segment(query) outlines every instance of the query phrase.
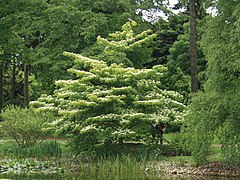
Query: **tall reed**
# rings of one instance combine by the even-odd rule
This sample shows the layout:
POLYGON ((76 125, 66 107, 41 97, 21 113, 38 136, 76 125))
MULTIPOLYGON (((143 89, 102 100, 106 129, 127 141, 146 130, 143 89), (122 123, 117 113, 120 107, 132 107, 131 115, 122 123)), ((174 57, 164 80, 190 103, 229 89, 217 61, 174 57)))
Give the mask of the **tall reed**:
POLYGON ((120 179, 124 174, 124 178, 127 175, 131 176, 137 174, 141 173, 143 176, 145 171, 146 163, 146 159, 142 158, 144 159, 139 160, 136 158, 129 155, 120 156, 118 155, 114 157, 101 157, 98 159, 94 159, 94 158, 89 161, 84 163, 80 163, 79 166, 80 174, 84 174, 89 175, 89 174, 93 175, 94 174, 99 178, 107 177, 111 177, 114 179, 120 179))
POLYGON ((32 157, 39 158, 56 157, 61 156, 61 148, 60 148, 58 143, 54 140, 55 141, 47 141, 41 142, 41 143, 31 147, 26 148, 22 148, 15 146, 7 144, 7 145, 2 144, 1 147, 0 155, 3 156, 19 158, 32 157))

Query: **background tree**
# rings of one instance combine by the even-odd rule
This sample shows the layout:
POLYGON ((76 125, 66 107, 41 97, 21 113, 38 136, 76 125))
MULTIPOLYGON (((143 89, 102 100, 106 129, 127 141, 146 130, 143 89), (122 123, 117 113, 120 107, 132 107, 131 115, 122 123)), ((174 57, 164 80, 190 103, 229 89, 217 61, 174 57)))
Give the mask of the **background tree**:
POLYGON ((51 94, 54 88, 53 82, 58 79, 65 79, 69 78, 65 70, 72 66, 72 60, 62 56, 62 51, 67 51, 79 53, 88 46, 94 44, 98 35, 105 37, 111 32, 121 29, 122 24, 131 19, 136 21, 142 26, 138 26, 138 30, 146 29, 149 23, 143 21, 142 16, 143 12, 152 9, 163 9, 163 4, 159 1, 154 1, 150 0, 142 2, 123 0, 117 0, 111 1, 111 7, 108 0, 94 1, 69 1, 65 0, 55 1, 48 1, 40 0, 34 1, 18 0, 11 0, 7 2, 1 2, 1 23, 2 29, 1 34, 1 43, 5 52, 3 60, 7 62, 6 68, 13 66, 13 73, 9 74, 12 78, 12 99, 9 92, 5 97, 13 102, 19 103, 19 98, 22 102, 22 96, 28 94, 19 89, 22 85, 15 81, 15 75, 24 70, 23 63, 30 64, 31 68, 25 68, 25 70, 30 69, 30 76, 29 92, 30 99, 34 99, 44 92, 51 94), (13 100, 17 98, 18 100, 13 100))
MULTIPOLYGON (((5 52, 2 58, 4 60, 5 72, 8 72, 10 65, 12 66, 11 81, 11 90, 10 101, 11 103, 22 104, 22 99, 17 99, 25 94, 23 94, 23 89, 20 90, 19 95, 17 92, 22 86, 16 83, 16 76, 19 72, 23 70, 22 64, 28 64, 33 61, 36 56, 34 53, 34 48, 39 44, 36 40, 36 33, 39 26, 39 18, 40 18, 45 5, 44 1, 23 1, 25 0, 18 1, 12 0, 1 4, 2 11, 0 20, 3 27, 1 33, 1 44, 4 51, 5 52), (33 8, 31 7, 37 7, 40 9, 33 8)), ((5 97, 9 97, 8 95, 5 97)))
MULTIPOLYGON (((0 64, 0 113, 1 113, 3 106, 3 62, 1 59, 0 64)), ((3 54, 3 52, 0 48, 0 54, 3 54)))
POLYGON ((190 26, 190 30, 189 35, 190 33, 189 40, 189 57, 190 61, 191 81, 191 91, 193 92, 197 92, 199 89, 198 70, 198 60, 197 41, 197 19, 202 20, 206 17, 207 13, 206 12, 206 8, 208 7, 209 3, 205 3, 205 1, 199 0, 179 0, 181 1, 177 4, 176 8, 181 7, 185 5, 187 5, 187 11, 190 17, 189 22, 190 26))
POLYGON ((239 60, 240 56, 239 49, 239 44, 240 34, 238 33, 240 28, 239 23, 239 16, 240 12, 239 10, 240 2, 234 1, 218 0, 217 5, 218 15, 214 17, 209 17, 206 25, 206 29, 202 44, 208 63, 207 72, 207 80, 204 87, 204 91, 194 98, 192 103, 190 106, 191 111, 188 120, 189 132, 192 136, 192 141, 193 155, 198 162, 204 162, 209 151, 209 149, 214 137, 217 136, 222 144, 222 152, 225 158, 233 163, 238 162, 240 158, 238 142, 239 144, 239 107, 238 103, 240 99, 239 88, 239 76, 240 72, 239 60))
MULTIPOLYGON (((168 70, 165 76, 165 81, 166 87, 172 90, 178 91, 186 97, 191 93, 191 74, 189 56, 189 23, 185 23, 184 26, 185 31, 184 34, 179 35, 177 39, 173 44, 169 51, 170 55, 169 53, 167 64, 168 70)), ((205 75, 206 61, 201 48, 200 46, 200 42, 202 38, 204 26, 205 24, 205 20, 198 20, 198 24, 197 29, 198 33, 197 42, 198 64, 198 78, 200 83, 199 83, 201 90, 205 80, 206 82, 205 75)))
POLYGON ((85 50, 82 54, 88 56, 92 57, 99 60, 103 59, 109 64, 115 63, 119 64, 121 63, 129 67, 143 68, 147 62, 154 61, 151 57, 152 53, 152 49, 150 46, 153 42, 153 40, 156 36, 156 34, 153 34, 151 30, 147 30, 137 34, 134 32, 134 28, 138 25, 135 21, 125 23, 122 27, 122 31, 117 31, 114 33, 110 33, 108 39, 99 36, 95 45, 85 50))
POLYGON ((106 0, 96 1, 72 1, 63 0, 59 1, 48 1, 49 5, 45 12, 43 23, 41 23, 41 30, 42 42, 37 51, 39 60, 32 64, 32 71, 46 93, 50 94, 54 88, 53 82, 58 79, 68 79, 66 70, 72 66, 72 61, 63 56, 62 53, 64 51, 80 53, 86 48, 95 43, 98 35, 104 38, 108 36, 109 33, 117 30, 121 30, 121 26, 130 19, 134 20, 139 23, 138 30, 146 29, 147 23, 142 21, 142 13, 136 13, 137 10, 143 11, 152 7, 160 7, 160 4, 154 6, 154 1, 150 0, 144 2, 140 2, 124 0, 115 0, 110 2, 106 0), (41 67, 41 71, 39 71, 39 67, 41 67), (55 47, 53 51, 52 47, 55 47))
POLYGON ((196 18, 196 0, 189 0, 189 6, 190 24, 190 38, 189 51, 190 59, 191 77, 191 91, 193 92, 197 92, 199 89, 198 81, 197 76, 197 41, 196 18))
POLYGON ((153 46, 153 51, 152 58, 154 58, 157 60, 147 63, 146 66, 148 67, 152 67, 153 65, 162 64, 166 64, 167 62, 167 56, 169 55, 169 51, 175 41, 177 41, 177 37, 182 34, 184 33, 184 29, 183 24, 189 21, 188 15, 187 15, 183 13, 178 13, 180 14, 170 14, 167 19, 168 20, 163 19, 159 19, 156 23, 152 24, 151 28, 153 32, 157 34, 157 36, 155 39, 153 46))

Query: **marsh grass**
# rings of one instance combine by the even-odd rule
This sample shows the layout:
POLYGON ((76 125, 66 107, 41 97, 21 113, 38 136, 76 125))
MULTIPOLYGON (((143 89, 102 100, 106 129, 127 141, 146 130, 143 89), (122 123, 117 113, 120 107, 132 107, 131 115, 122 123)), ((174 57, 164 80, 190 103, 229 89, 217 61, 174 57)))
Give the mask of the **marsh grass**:
POLYGON ((88 159, 88 162, 83 162, 79 164, 79 171, 81 175, 85 175, 88 176, 89 174, 94 175, 99 178, 104 177, 111 177, 114 179, 121 179, 122 175, 127 175, 131 176, 132 175, 142 173, 140 174, 144 175, 145 169, 147 163, 146 159, 138 159, 129 155, 124 156, 106 157, 101 157, 97 159, 88 159))
POLYGON ((162 172, 157 171, 158 162, 164 160, 164 156, 162 154, 166 154, 168 153, 163 151, 172 151, 170 145, 151 145, 141 144, 127 143, 121 146, 116 145, 111 147, 98 146, 98 151, 91 155, 90 157, 89 154, 81 154, 77 157, 79 160, 77 164, 79 165, 78 170, 82 176, 83 175, 87 176, 90 174, 95 174, 97 178, 106 177, 112 177, 109 179, 122 179, 124 175, 124 178, 129 178, 134 177, 134 175, 138 175, 135 177, 143 177, 147 175, 150 176, 156 176, 162 172), (152 167, 150 171, 146 172, 146 168, 150 163, 152 167), (106 152, 110 148, 112 152, 106 152), (125 175, 130 175, 127 177, 125 175))
POLYGON ((112 143, 111 147, 107 146, 107 147, 103 145, 105 144, 98 145, 98 147, 96 149, 96 155, 99 157, 104 156, 102 157, 122 156, 126 156, 130 155, 138 160, 146 159, 144 160, 157 160, 161 159, 162 156, 168 156, 177 155, 177 151, 175 151, 171 145, 167 144, 160 145, 158 144, 153 144, 133 143, 124 143, 123 145, 113 144, 112 143))
MULTIPOLYGON (((160 168, 158 167, 160 162, 166 162, 170 164, 176 164, 183 166, 186 164, 195 165, 191 156, 180 156, 174 154, 175 150, 171 145, 167 144, 160 145, 154 144, 149 145, 141 143, 126 143, 123 145, 113 144, 110 146, 104 146, 104 144, 99 144, 95 152, 76 155, 71 154, 66 141, 47 140, 30 148, 17 148, 13 141, 4 141, 4 143, 0 143, 0 157, 17 158, 42 158, 48 161, 54 161, 54 164, 70 171, 76 173, 82 177, 87 177, 84 179, 90 179, 94 177, 97 179, 104 179, 108 176, 108 179, 130 179, 133 177, 142 177, 146 176, 155 178, 161 174, 160 168)), ((213 146, 211 149, 211 153, 209 156, 209 161, 218 161, 220 158, 220 146, 213 146)))
POLYGON ((53 157, 57 157, 61 156, 61 149, 59 145, 56 140, 52 141, 45 141, 33 146, 25 148, 18 147, 14 142, 7 142, 0 144, 0 155, 1 157, 5 157, 22 158, 42 158, 53 157))

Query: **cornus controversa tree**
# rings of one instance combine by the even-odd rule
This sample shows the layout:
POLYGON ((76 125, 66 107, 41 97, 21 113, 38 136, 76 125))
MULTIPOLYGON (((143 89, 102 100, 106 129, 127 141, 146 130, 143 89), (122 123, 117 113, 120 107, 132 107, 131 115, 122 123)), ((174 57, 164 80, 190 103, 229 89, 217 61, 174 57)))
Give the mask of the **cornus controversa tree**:
MULTIPOLYGON (((155 66, 151 69, 137 69, 127 66, 134 66, 137 59, 128 55, 138 54, 139 50, 146 50, 149 43, 151 43, 156 35, 149 30, 143 32, 138 34, 134 33, 132 28, 137 25, 134 21, 126 23, 121 30, 109 35, 109 38, 98 37, 96 45, 84 52, 103 60, 96 60, 75 54, 65 53, 68 57, 75 59, 74 67, 68 70, 74 75, 72 80, 56 81, 58 88, 51 96, 42 95, 38 100, 30 103, 40 110, 54 111, 59 119, 52 123, 50 127, 55 132, 69 134, 73 137, 73 141, 75 145, 87 139, 87 144, 91 142, 95 143, 100 140, 115 142, 123 142, 123 140, 146 140, 149 134, 149 129, 152 122, 158 122, 175 123, 182 120, 185 107, 181 102, 182 96, 175 92, 163 90, 163 86, 159 81, 166 69, 163 65, 155 66), (93 52, 97 49, 98 54, 93 52)), ((143 65, 148 60, 141 57, 138 63, 138 67, 143 65)))
POLYGON ((76 140, 84 135, 91 134, 91 137, 97 137, 96 142, 100 140, 109 140, 112 142, 123 142, 123 140, 144 139, 148 134, 145 130, 149 131, 149 125, 153 122, 171 122, 182 121, 185 107, 181 102, 183 97, 176 92, 162 89, 159 80, 166 68, 161 65, 155 66, 151 69, 137 69, 130 67, 125 67, 121 64, 114 64, 109 65, 103 61, 92 59, 76 54, 64 52, 65 55, 74 59, 74 66, 67 71, 74 75, 73 79, 69 80, 60 80, 55 83, 58 88, 54 92, 51 96, 43 95, 36 101, 32 101, 30 104, 39 110, 51 111, 55 113, 58 118, 53 122, 49 126, 54 132, 68 134, 76 140))

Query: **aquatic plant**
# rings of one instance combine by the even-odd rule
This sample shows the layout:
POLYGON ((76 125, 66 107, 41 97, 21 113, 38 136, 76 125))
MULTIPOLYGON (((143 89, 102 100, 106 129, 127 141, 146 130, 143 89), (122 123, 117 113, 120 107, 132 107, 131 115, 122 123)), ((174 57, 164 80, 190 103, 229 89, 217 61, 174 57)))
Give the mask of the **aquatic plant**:
POLYGON ((52 166, 52 163, 48 161, 39 161, 35 159, 5 159, 0 161, 0 174, 19 174, 17 175, 24 174, 32 174, 36 173, 43 174, 55 174, 60 173, 64 170, 63 169, 58 167, 52 166))

